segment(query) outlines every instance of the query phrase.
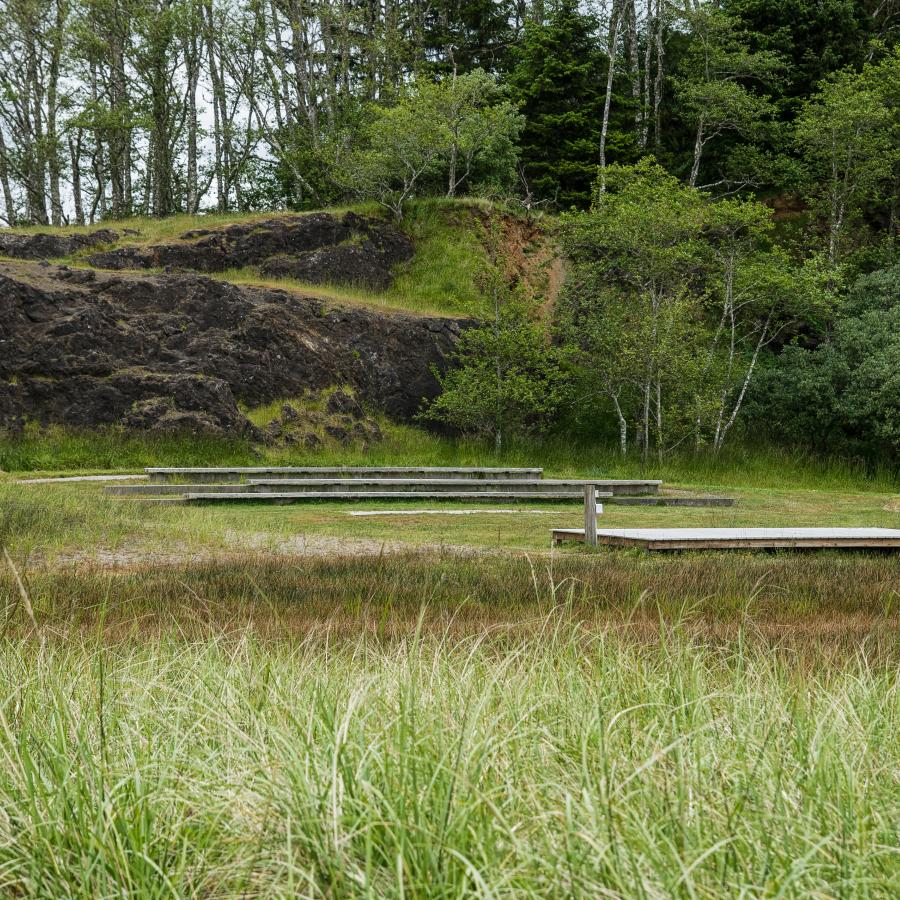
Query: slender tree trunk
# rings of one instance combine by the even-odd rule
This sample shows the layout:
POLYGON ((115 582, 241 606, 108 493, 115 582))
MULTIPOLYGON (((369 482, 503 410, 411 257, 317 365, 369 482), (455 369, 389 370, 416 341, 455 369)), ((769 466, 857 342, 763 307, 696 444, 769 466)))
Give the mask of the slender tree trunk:
MULTIPOLYGON (((457 184, 457 173, 459 144, 458 140, 459 134, 458 123, 454 120, 453 129, 453 138, 451 142, 449 165, 448 188, 447 197, 451 198, 455 196, 457 184)), ((452 86, 453 90, 452 95, 455 99, 455 89, 457 81, 457 68, 454 60, 452 79, 452 86)), ((450 59, 453 59, 453 52, 452 47, 447 50, 449 50, 450 59)), ((454 98, 454 119, 455 119, 457 110, 455 108, 456 101, 454 98)))
POLYGON ((55 24, 50 42, 50 63, 48 75, 47 114, 47 142, 49 183, 52 222, 56 226, 63 224, 64 216, 61 195, 61 177, 62 161, 60 139, 57 129, 58 97, 60 70, 63 51, 63 38, 68 12, 67 3, 63 0, 56 0, 56 11, 55 24))
POLYGON ((766 343, 772 318, 771 310, 762 328, 739 393, 736 399, 730 414, 721 431, 716 437, 714 448, 716 453, 720 451, 726 436, 736 420, 750 384, 761 350, 766 343))
POLYGON ((651 112, 651 75, 653 46, 653 29, 655 21, 653 15, 653 0, 646 0, 644 70, 641 126, 639 136, 639 145, 642 152, 646 149, 648 141, 650 116, 651 112))
POLYGON ((200 45, 198 11, 196 4, 192 4, 191 11, 190 34, 185 44, 185 52, 187 76, 187 169, 186 202, 187 212, 192 215, 196 213, 199 206, 198 183, 198 131, 197 92, 200 70, 201 49, 200 45))
POLYGON ((71 133, 68 138, 68 142, 70 153, 74 212, 75 216, 75 224, 81 226, 85 225, 85 216, 82 191, 81 174, 81 159, 82 129, 78 128, 74 140, 71 133))
POLYGON ((14 227, 17 223, 17 217, 15 203, 10 184, 7 150, 2 126, 0 128, 0 186, 3 192, 5 209, 5 215, 7 223, 10 227, 14 227))
POLYGON ((620 453, 623 458, 627 456, 628 423, 623 413, 619 400, 619 392, 607 391, 611 399, 617 416, 619 428, 619 439, 620 453))
POLYGON ((696 187, 696 183, 698 178, 704 142, 704 120, 701 114, 701 116, 696 133, 692 165, 689 181, 690 187, 696 187))
POLYGON ((311 142, 315 145, 318 140, 318 104, 311 83, 309 43, 307 37, 306 17, 299 0, 290 0, 289 8, 291 36, 291 45, 294 68, 295 84, 298 100, 298 108, 302 109, 310 129, 311 142))
POLYGON ((628 45, 629 66, 631 77, 632 96, 635 108, 634 119, 636 137, 640 140, 642 125, 641 92, 641 74, 640 70, 636 5, 635 0, 628 0, 625 38, 628 45))
POLYGON ((664 77, 664 11, 663 0, 656 0, 656 28, 655 32, 656 54, 656 69, 654 85, 654 142, 657 149, 661 147, 661 114, 664 77))
POLYGON ((285 53, 281 30, 282 26, 274 0, 270 0, 269 9, 275 48, 274 57, 277 70, 277 85, 274 91, 276 102, 276 113, 280 118, 283 109, 283 125, 289 128, 293 125, 294 110, 290 92, 285 53))
POLYGON ((455 137, 451 144, 450 153, 447 197, 451 198, 455 197, 456 191, 457 179, 458 145, 455 137))
MULTIPOLYGON (((102 219, 106 216, 106 175, 103 141, 103 130, 99 127, 93 128, 94 146, 91 158, 91 166, 96 184, 96 190, 90 212, 90 223, 94 224, 98 211, 102 219)), ((90 66, 90 82, 92 107, 96 110, 98 103, 97 68, 93 61, 90 66)))
POLYGON ((171 152, 170 113, 166 72, 168 55, 170 48, 161 46, 155 50, 155 57, 151 64, 151 111, 153 123, 153 163, 152 167, 154 188, 153 193, 153 213, 158 217, 164 217, 173 213, 173 187, 172 183, 173 163, 171 152))
POLYGON ((330 3, 326 3, 319 17, 319 21, 323 50, 322 56, 325 73, 324 82, 325 87, 321 90, 322 100, 326 118, 326 127, 329 133, 334 133, 336 97, 339 89, 339 81, 336 74, 335 61, 335 54, 330 3))
POLYGON ((229 207, 229 192, 226 185, 224 167, 224 131, 226 127, 227 115, 225 104, 223 78, 216 58, 217 54, 213 0, 205 0, 203 8, 205 12, 205 39, 213 98, 214 169, 217 193, 217 208, 219 212, 226 212, 229 207))
POLYGON ((27 62, 28 94, 27 101, 31 102, 30 116, 31 120, 28 126, 29 147, 26 164, 28 175, 26 183, 30 220, 38 224, 49 225, 49 220, 46 205, 46 177, 47 173, 45 136, 43 126, 43 92, 38 63, 38 49, 35 39, 36 35, 29 36, 26 52, 27 62))
POLYGON ((646 467, 648 461, 649 451, 650 418, 651 394, 651 380, 648 378, 644 385, 643 392, 642 425, 642 455, 643 463, 646 467))
POLYGON ((614 77, 617 37, 617 32, 620 14, 620 8, 614 0, 611 12, 608 52, 608 71, 599 149, 599 160, 601 179, 600 189, 601 193, 605 191, 606 147, 614 77))
POLYGON ((664 450, 663 441, 664 441, 663 432, 662 399, 661 382, 657 377, 656 384, 656 394, 655 399, 656 409, 657 453, 659 461, 662 462, 664 450))

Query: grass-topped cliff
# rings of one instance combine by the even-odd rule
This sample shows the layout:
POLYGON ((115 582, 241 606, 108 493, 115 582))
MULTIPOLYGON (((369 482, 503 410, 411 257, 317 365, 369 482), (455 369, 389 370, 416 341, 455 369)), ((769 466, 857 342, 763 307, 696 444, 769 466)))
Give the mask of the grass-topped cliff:
MULTIPOLYGON (((480 313, 486 302, 483 276, 487 261, 488 232, 493 221, 500 228, 502 262, 510 276, 525 279, 533 291, 555 289, 560 281, 559 262, 547 230, 484 201, 469 199, 458 201, 432 199, 412 203, 399 228, 412 240, 413 257, 392 267, 392 284, 380 290, 345 283, 314 284, 287 277, 276 277, 262 274, 258 265, 236 266, 208 274, 231 283, 284 289, 337 304, 361 304, 384 310, 394 309, 429 315, 464 316, 480 313)), ((240 225, 253 225, 279 218, 278 213, 178 215, 164 218, 137 217, 93 226, 52 228, 37 226, 0 230, 0 259, 11 257, 4 249, 4 236, 21 235, 87 236, 113 231, 117 239, 103 245, 103 249, 146 248, 156 245, 184 245, 191 242, 183 235, 240 225)), ((84 247, 47 257, 48 262, 79 267, 92 267, 88 259, 98 248, 84 247)), ((383 214, 376 206, 362 204, 351 207, 336 207, 321 211, 336 216, 351 213, 381 221, 383 214)), ((318 215, 314 212, 284 215, 290 217, 318 215)))

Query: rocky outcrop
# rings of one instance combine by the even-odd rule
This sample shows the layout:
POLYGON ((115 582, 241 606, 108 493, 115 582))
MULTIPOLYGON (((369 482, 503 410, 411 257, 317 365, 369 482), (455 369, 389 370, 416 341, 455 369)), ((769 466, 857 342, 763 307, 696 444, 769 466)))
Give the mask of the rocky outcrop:
POLYGON ((464 321, 381 313, 362 308, 329 308, 317 299, 282 291, 238 286, 193 274, 129 275, 26 263, 0 263, 0 427, 11 428, 26 420, 86 427, 118 423, 133 428, 254 433, 237 403, 253 406, 335 385, 351 386, 356 398, 399 419, 409 418, 439 387, 432 369, 443 369, 464 321))
POLYGON ((29 260, 42 260, 67 256, 80 251, 116 242, 120 236, 117 232, 107 229, 99 229, 90 233, 56 234, 43 232, 31 234, 10 233, 0 230, 0 256, 29 260))
POLYGON ((342 444, 358 442, 365 447, 380 440, 383 436, 378 422, 368 414, 355 397, 343 390, 337 390, 328 396, 323 410, 287 403, 282 406, 279 414, 261 429, 262 440, 269 445, 285 447, 300 446, 313 449, 329 439, 342 444))
POLYGON ((124 246, 91 255, 88 262, 98 267, 119 270, 128 269, 161 268, 211 273, 257 265, 262 273, 274 277, 289 277, 315 284, 347 284, 381 290, 391 282, 391 267, 412 257, 414 248, 408 237, 388 223, 381 220, 349 212, 341 216, 319 213, 231 225, 221 229, 199 229, 184 233, 179 241, 149 246, 124 246))

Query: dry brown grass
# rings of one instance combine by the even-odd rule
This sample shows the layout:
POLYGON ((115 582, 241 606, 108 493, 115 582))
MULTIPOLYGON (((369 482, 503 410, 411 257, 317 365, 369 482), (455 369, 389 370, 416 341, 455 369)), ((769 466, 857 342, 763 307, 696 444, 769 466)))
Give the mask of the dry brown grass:
MULTIPOLYGON (((101 629, 111 639, 146 639, 174 632, 189 640, 222 633, 238 635, 250 631, 267 640, 294 641, 312 634, 343 640, 368 635, 381 642, 402 639, 415 631, 460 637, 480 634, 500 643, 533 637, 550 616, 594 630, 614 630, 636 640, 657 642, 670 628, 703 643, 720 644, 744 639, 811 660, 841 659, 861 651, 873 660, 900 661, 900 603, 897 560, 888 556, 851 554, 795 555, 708 554, 653 558, 617 553, 534 561, 526 557, 473 557, 412 553, 388 556, 282 559, 259 553, 223 561, 164 567, 140 566, 118 571, 86 566, 23 573, 42 635, 64 639, 101 629)), ((13 613, 18 589, 11 572, 0 574, 0 596, 8 636, 33 631, 30 621, 13 613)))

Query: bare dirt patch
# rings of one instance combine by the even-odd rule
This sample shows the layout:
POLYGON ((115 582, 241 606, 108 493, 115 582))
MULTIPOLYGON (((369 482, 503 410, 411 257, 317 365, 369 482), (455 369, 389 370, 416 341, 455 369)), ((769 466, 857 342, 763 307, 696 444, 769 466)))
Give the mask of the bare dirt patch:
POLYGON ((53 569, 78 568, 117 570, 158 567, 162 568, 204 563, 231 564, 242 562, 255 564, 268 559, 309 559, 382 557, 401 554, 416 553, 439 555, 472 556, 491 554, 496 551, 461 545, 415 544, 399 541, 337 537, 314 534, 299 534, 286 538, 265 532, 250 533, 226 532, 223 536, 224 548, 191 548, 182 543, 174 543, 167 549, 150 549, 138 546, 125 546, 66 551, 50 556, 31 556, 28 561, 29 568, 53 569))

